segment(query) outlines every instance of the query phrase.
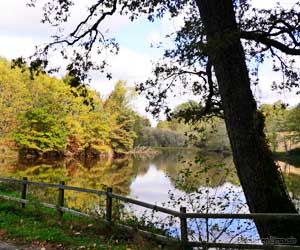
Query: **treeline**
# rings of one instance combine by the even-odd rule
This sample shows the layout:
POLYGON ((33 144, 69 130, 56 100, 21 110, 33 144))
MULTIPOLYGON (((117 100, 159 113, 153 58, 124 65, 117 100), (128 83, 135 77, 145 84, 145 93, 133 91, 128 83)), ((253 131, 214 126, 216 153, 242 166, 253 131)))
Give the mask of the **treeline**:
MULTIPOLYGON (((208 122, 200 122, 196 124, 186 124, 179 119, 174 117, 168 121, 159 121, 156 128, 152 128, 149 120, 141 116, 131 108, 130 101, 134 92, 125 86, 124 82, 118 82, 110 95, 105 99, 97 92, 81 84, 79 80, 70 73, 61 79, 54 78, 42 73, 33 76, 27 68, 12 68, 10 62, 0 57, 0 143, 16 147, 22 157, 30 158, 70 156, 82 158, 115 155, 123 155, 140 147, 209 147, 213 149, 229 149, 229 144, 224 122, 220 119, 215 118, 208 122)), ((175 112, 179 111, 192 103, 188 102, 176 107, 175 112)))
POLYGON ((137 140, 137 146, 156 147, 182 147, 187 146, 186 140, 186 136, 183 134, 177 131, 173 131, 168 129, 164 129, 147 127, 142 130, 142 132, 140 135, 137 140))
POLYGON ((278 101, 272 104, 263 104, 260 108, 265 117, 265 128, 268 140, 271 147, 273 151, 289 151, 295 148, 300 148, 300 104, 292 108, 290 108, 286 105, 280 101, 278 101))
POLYGON ((138 135, 144 126, 150 126, 149 121, 133 111, 129 104, 130 92, 123 82, 118 82, 109 97, 105 100, 96 92, 82 85, 70 74, 61 80, 44 74, 33 76, 27 69, 11 68, 11 63, 1 57, 0 62, 0 140, 12 145, 12 142, 18 148, 22 155, 36 157, 51 155, 75 155, 83 157, 113 154, 121 155, 133 148, 138 135))
POLYGON ((222 119, 215 117, 206 120, 204 119, 196 123, 186 123, 177 115, 191 106, 198 106, 199 104, 194 101, 190 101, 181 104, 174 108, 173 114, 169 120, 165 121, 159 121, 156 128, 145 127, 136 142, 140 145, 155 147, 195 147, 208 149, 218 151, 230 150, 230 146, 224 122, 222 119))
MULTIPOLYGON (((172 147, 196 147, 205 148, 216 151, 230 150, 230 145, 224 121, 220 118, 214 117, 207 120, 203 120, 193 124, 185 123, 177 116, 188 107, 194 107, 200 105, 193 101, 189 101, 179 105, 173 110, 173 116, 169 121, 159 121, 156 128, 145 127, 136 141, 137 144, 147 146, 172 147)), ((294 107, 289 107, 280 101, 278 101, 272 104, 265 104, 261 105, 260 110, 265 116, 265 131, 272 151, 284 151, 286 152, 296 148, 300 148, 300 104, 294 107)))

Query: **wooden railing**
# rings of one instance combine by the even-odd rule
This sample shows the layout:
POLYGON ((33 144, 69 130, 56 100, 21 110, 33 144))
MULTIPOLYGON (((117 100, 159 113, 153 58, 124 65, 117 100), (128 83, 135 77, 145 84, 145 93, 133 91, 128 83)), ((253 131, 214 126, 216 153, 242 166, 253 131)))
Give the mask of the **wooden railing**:
POLYGON ((191 213, 187 213, 185 207, 180 207, 180 211, 177 211, 166 208, 113 193, 111 187, 107 187, 106 191, 89 189, 71 186, 66 186, 62 180, 59 184, 36 182, 30 181, 25 176, 22 180, 10 178, 0 178, 0 182, 8 182, 21 184, 21 191, 20 198, 0 194, 0 198, 20 203, 22 208, 25 208, 25 205, 31 203, 41 205, 49 208, 56 209, 61 217, 65 212, 79 216, 90 217, 92 216, 66 207, 64 207, 65 191, 68 190, 98 195, 99 196, 106 196, 105 219, 103 220, 106 224, 124 228, 128 230, 138 231, 142 234, 148 237, 153 238, 166 244, 181 244, 184 249, 190 249, 193 247, 200 247, 203 249, 215 248, 236 249, 265 249, 280 250, 289 249, 300 250, 300 246, 292 245, 259 244, 243 244, 225 243, 189 241, 188 232, 187 219, 195 218, 202 219, 232 219, 271 220, 300 220, 300 214, 265 213, 239 214, 233 214, 191 213), (174 238, 152 233, 147 231, 131 227, 123 224, 113 223, 112 218, 113 199, 136 205, 156 211, 171 215, 180 219, 180 232, 181 236, 180 240, 174 238), (43 202, 39 202, 29 201, 27 198, 28 185, 43 187, 53 188, 58 190, 58 204, 51 204, 43 202))

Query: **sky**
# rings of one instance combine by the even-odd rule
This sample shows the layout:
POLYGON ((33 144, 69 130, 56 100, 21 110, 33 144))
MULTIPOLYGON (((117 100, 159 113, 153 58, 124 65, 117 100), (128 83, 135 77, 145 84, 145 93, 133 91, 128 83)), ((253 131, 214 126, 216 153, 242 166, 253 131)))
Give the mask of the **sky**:
MULTIPOLYGON (((155 44, 161 40, 167 34, 173 31, 183 23, 182 18, 170 19, 167 17, 162 20, 151 23, 144 19, 140 19, 134 22, 130 22, 126 17, 118 16, 114 16, 102 25, 103 30, 107 30, 110 35, 115 37, 120 46, 120 51, 118 55, 104 54, 110 65, 108 69, 112 74, 113 78, 109 81, 101 74, 94 72, 91 75, 92 79, 91 86, 100 92, 103 97, 108 96, 114 85, 118 80, 125 80, 128 85, 132 86, 147 79, 151 75, 152 63, 156 61, 161 57, 162 53, 160 49, 151 48, 150 44, 155 44)), ((26 7, 26 1, 14 0, 5 1, 1 0, 0 3, 1 14, 0 19, 0 55, 10 59, 22 56, 26 57, 32 54, 34 50, 34 46, 46 43, 54 32, 54 30, 40 23, 42 16, 41 8, 30 8, 26 7)), ((253 89, 254 94, 259 103, 271 103, 280 99, 293 105, 299 103, 299 97, 286 91, 280 94, 270 91, 270 86, 272 81, 280 76, 273 73, 270 64, 265 64, 261 67, 260 74, 260 82, 259 86, 253 89)), ((67 30, 72 28, 72 24, 78 23, 85 14, 86 3, 95 2, 91 1, 76 0, 77 4, 74 7, 74 14, 71 18, 70 26, 66 27, 67 30)), ((137 97, 132 104, 135 109, 155 122, 151 116, 145 112, 146 101, 144 97, 137 97)), ((253 0, 253 6, 260 7, 272 7, 278 1, 268 0, 253 0)), ((193 97, 190 96, 178 97, 169 99, 170 106, 173 107, 193 97)), ((296 1, 290 0, 281 0, 280 2, 288 7, 296 1)))

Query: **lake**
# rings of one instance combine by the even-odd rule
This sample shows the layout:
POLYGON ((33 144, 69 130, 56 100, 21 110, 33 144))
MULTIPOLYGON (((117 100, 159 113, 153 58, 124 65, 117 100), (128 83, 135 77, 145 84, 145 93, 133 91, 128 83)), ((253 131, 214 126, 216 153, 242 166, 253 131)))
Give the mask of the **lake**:
MULTIPOLYGON (((0 159, 1 164, 0 171, 1 176, 20 178, 26 176, 30 180, 55 183, 64 180, 67 185, 103 190, 107 186, 112 187, 115 193, 120 194, 173 209, 178 210, 181 205, 187 207, 188 212, 207 213, 247 213, 248 209, 242 189, 235 171, 231 155, 212 153, 202 153, 192 149, 174 149, 172 150, 162 150, 158 155, 152 156, 129 157, 124 159, 104 160, 83 163, 74 159, 52 162, 29 163, 23 164, 17 162, 13 157, 0 159)), ((243 220, 189 220, 190 238, 197 240, 201 237, 207 240, 241 242, 259 242, 255 226, 251 221, 243 220)), ((67 207, 79 209, 84 212, 94 212, 99 213, 103 212, 104 199, 99 200, 98 196, 67 191, 65 195, 67 207)), ((149 211, 136 206, 129 206, 125 204, 118 204, 126 214, 133 214, 160 227, 171 226, 173 235, 178 235, 178 221, 162 214, 149 211)), ((290 194, 296 203, 299 199, 300 191, 300 178, 297 173, 298 169, 283 162, 279 162, 281 168, 290 174, 285 175, 290 194)), ((53 190, 29 187, 32 197, 38 197, 39 201, 57 203, 57 194, 53 190)))

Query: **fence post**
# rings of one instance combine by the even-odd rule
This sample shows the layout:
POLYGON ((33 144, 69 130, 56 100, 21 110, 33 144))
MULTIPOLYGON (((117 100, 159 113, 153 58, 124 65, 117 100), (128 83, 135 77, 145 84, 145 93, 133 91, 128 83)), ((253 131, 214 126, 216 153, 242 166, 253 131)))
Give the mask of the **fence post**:
MULTIPOLYGON (((187 218, 185 217, 180 217, 180 224, 181 234, 182 248, 184 249, 188 249, 186 245, 188 241, 187 223, 187 218)), ((180 213, 181 213, 185 214, 186 212, 186 207, 180 207, 180 213)))
POLYGON ((111 224, 112 218, 112 197, 108 194, 112 193, 112 189, 111 187, 107 187, 106 192, 106 211, 105 218, 108 223, 111 224))
MULTIPOLYGON (((22 199, 26 200, 27 186, 27 181, 28 181, 27 177, 23 177, 21 185, 21 199, 22 199)), ((25 208, 25 203, 21 203, 21 208, 25 208)))
MULTIPOLYGON (((63 188, 59 188, 58 199, 58 211, 60 216, 62 217, 63 215, 63 211, 59 209, 61 208, 59 207, 63 207, 64 205, 64 190, 63 188)), ((65 183, 64 181, 60 181, 59 183, 62 187, 63 185, 64 187, 65 183)))

